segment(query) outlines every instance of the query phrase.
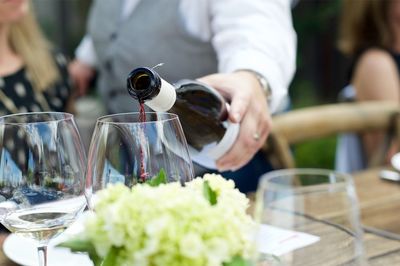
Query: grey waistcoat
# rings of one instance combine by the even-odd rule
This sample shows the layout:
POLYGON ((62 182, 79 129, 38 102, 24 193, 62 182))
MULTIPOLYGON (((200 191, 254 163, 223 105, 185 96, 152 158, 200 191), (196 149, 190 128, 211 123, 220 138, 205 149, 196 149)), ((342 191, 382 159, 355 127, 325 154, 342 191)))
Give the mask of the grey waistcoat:
POLYGON ((126 79, 129 72, 136 67, 144 66, 151 67, 161 63, 165 64, 156 70, 164 79, 172 83, 184 78, 194 79, 217 71, 217 61, 215 52, 210 42, 204 42, 191 36, 184 27, 182 19, 179 13, 179 0, 142 0, 127 19, 121 20, 122 0, 96 0, 91 9, 88 28, 99 60, 98 68, 99 72, 98 85, 98 90, 110 113, 139 111, 137 104, 128 94, 126 88, 126 79))

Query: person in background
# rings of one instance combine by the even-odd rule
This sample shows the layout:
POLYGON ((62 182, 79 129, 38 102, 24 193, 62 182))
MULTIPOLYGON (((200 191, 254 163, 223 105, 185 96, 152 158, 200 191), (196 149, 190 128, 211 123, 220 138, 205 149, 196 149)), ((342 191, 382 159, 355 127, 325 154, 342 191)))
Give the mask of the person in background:
POLYGON ((53 53, 49 44, 41 32, 33 13, 32 7, 29 0, 2 0, 0 3, 0 115, 16 113, 43 111, 65 111, 70 94, 71 89, 68 81, 67 63, 65 58, 60 54, 53 53))
POLYGON ((259 175, 271 169, 266 167, 264 158, 258 151, 265 141, 271 129, 271 114, 287 108, 288 87, 295 70, 296 36, 292 24, 290 0, 195 0, 155 0, 151 1, 131 0, 118 1, 98 0, 92 4, 88 22, 88 31, 76 51, 76 58, 69 67, 70 73, 81 93, 85 92, 96 70, 98 74, 98 90, 104 101, 109 113, 116 113, 137 111, 138 107, 126 92, 126 79, 129 72, 136 67, 145 66, 151 67, 163 63, 157 70, 164 79, 172 83, 184 78, 201 80, 221 92, 231 104, 229 120, 242 124, 238 139, 230 151, 217 161, 217 166, 224 176, 231 175, 242 191, 255 190, 259 175), (248 162, 254 157, 258 157, 258 162, 252 164, 248 162), (234 171, 232 174, 224 171, 234 171))
MULTIPOLYGON (((400 68, 400 1, 394 0, 377 1, 373 0, 360 1, 354 0, 344 0, 343 6, 339 39, 338 45, 341 52, 351 57, 352 61, 348 78, 348 84, 341 93, 341 98, 345 100, 394 102, 399 103, 400 99, 400 82, 399 78, 400 68)), ((346 135, 340 138, 338 146, 336 162, 336 169, 345 172, 351 172, 362 169, 375 161, 374 154, 380 154, 380 149, 389 145, 384 145, 385 139, 382 132, 364 134, 361 138, 354 135, 346 135)), ((390 158, 397 149, 395 145, 391 145, 386 158, 390 158)))
MULTIPOLYGON (((49 44, 42 34, 33 13, 30 0, 0 0, 0 115, 4 115, 18 113, 48 111, 65 111, 70 97, 71 88, 68 78, 67 63, 62 54, 57 53, 53 53, 49 44)), ((15 164, 21 167, 25 167, 28 160, 26 152, 20 148, 24 132, 16 129, 15 136, 15 141, 3 143, 10 152, 15 164)), ((2 225, 0 225, 0 231, 8 230, 2 225)))

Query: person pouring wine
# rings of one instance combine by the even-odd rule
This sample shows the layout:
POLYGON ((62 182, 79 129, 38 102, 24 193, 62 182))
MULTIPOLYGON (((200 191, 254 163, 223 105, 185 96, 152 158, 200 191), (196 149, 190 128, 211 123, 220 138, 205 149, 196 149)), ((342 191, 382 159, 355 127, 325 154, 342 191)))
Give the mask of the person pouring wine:
POLYGON ((258 176, 269 170, 262 155, 258 151, 265 141, 271 128, 271 114, 283 110, 287 101, 287 90, 295 69, 296 36, 292 25, 290 0, 253 0, 249 1, 235 0, 172 0, 168 1, 158 0, 151 1, 131 0, 117 1, 98 0, 92 5, 88 22, 88 31, 76 52, 76 58, 70 66, 70 73, 82 94, 87 88, 90 80, 97 69, 97 88, 110 113, 130 112, 138 110, 138 106, 126 94, 126 76, 134 68, 141 66, 154 66, 163 61, 163 66, 156 69, 162 78, 172 83, 182 79, 196 79, 213 87, 230 103, 229 120, 234 123, 240 123, 240 130, 234 145, 217 162, 217 168, 227 177, 232 177, 240 189, 245 192, 256 189, 258 176))
POLYGON ((229 123, 228 118, 228 113, 229 105, 218 91, 204 83, 198 81, 185 79, 179 81, 173 85, 161 78, 154 68, 140 67, 131 71, 127 79, 127 89, 132 98, 139 102, 140 108, 140 122, 146 122, 144 103, 153 110, 159 112, 171 112, 177 114, 182 125, 189 147, 190 154, 193 161, 209 169, 216 169, 215 161, 225 155, 234 144, 237 138, 240 127, 238 123, 229 123))

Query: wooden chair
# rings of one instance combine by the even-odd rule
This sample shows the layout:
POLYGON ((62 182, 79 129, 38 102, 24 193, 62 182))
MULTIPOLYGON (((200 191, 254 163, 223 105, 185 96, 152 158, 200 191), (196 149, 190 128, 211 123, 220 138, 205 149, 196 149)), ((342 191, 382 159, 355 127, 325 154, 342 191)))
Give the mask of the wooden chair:
MULTIPOLYGON (((394 103, 376 102, 365 102, 363 103, 345 103, 316 106, 293 110, 273 117, 273 129, 267 141, 262 149, 276 169, 287 168, 295 168, 296 164, 291 149, 291 145, 344 132, 352 132, 359 133, 377 130, 384 130, 390 137, 394 137, 400 140, 400 106, 394 103)), ((376 164, 383 164, 384 158, 383 152, 376 164)))

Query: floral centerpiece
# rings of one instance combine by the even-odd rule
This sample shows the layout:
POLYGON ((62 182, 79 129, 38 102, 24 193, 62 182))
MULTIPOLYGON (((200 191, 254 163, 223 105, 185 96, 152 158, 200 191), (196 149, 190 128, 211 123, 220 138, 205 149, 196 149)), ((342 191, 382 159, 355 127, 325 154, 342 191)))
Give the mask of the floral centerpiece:
POLYGON ((95 207, 95 211, 88 216, 84 225, 85 229, 80 235, 60 245, 77 252, 87 252, 95 265, 108 266, 112 265, 131 266, 239 266, 250 265, 250 259, 253 253, 254 234, 255 224, 250 216, 245 213, 249 203, 248 199, 234 187, 233 181, 227 180, 218 175, 207 174, 202 178, 197 178, 183 186, 178 183, 153 182, 152 184, 138 184, 130 189, 121 184, 109 185, 105 190, 98 192, 95 207))

